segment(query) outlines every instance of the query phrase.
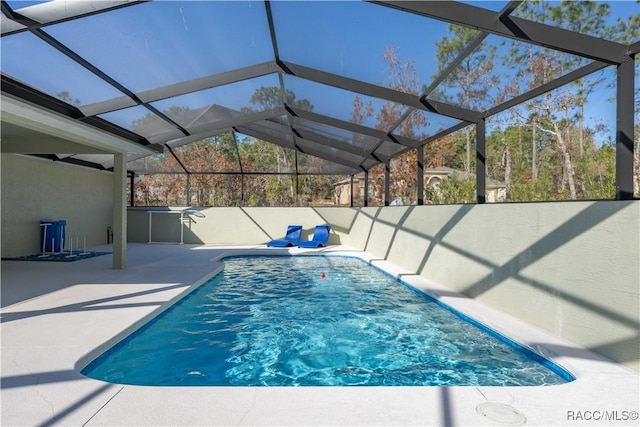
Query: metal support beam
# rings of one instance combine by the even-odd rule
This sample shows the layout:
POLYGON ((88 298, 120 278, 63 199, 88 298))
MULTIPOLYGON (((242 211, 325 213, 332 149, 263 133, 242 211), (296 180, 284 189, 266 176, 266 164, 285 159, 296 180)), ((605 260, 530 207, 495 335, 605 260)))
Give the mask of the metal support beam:
POLYGON ((351 175, 350 178, 350 207, 353 207, 354 205, 354 175, 351 175))
POLYGON ((612 64, 617 64, 621 62, 627 49, 623 44, 520 18, 501 15, 501 19, 497 19, 499 15, 495 12, 482 8, 458 2, 444 1, 373 1, 372 3, 442 20, 453 24, 466 26, 494 34, 588 58, 612 64))
MULTIPOLYGON (((239 150, 237 138, 236 133, 238 132, 236 128, 233 128, 231 134, 233 138, 234 142, 236 157, 237 155, 238 166, 240 173, 244 173, 241 157, 240 151, 239 150)), ((244 200, 244 186, 242 189, 242 200, 244 200)))
POLYGON ((136 176, 135 172, 131 174, 130 183, 130 202, 131 200, 130 206, 133 207, 135 206, 135 176, 136 176))
POLYGON ((224 119, 214 122, 190 127, 189 130, 192 135, 188 137, 176 136, 175 139, 170 139, 164 134, 153 137, 153 141, 159 143, 166 141, 167 145, 173 148, 181 146, 229 131, 235 126, 254 123, 276 117, 285 113, 284 108, 279 108, 253 113, 229 115, 229 118, 224 119))
POLYGON ((385 163, 385 183, 384 202, 384 206, 389 206, 390 204, 390 162, 388 161, 386 162, 385 163))
POLYGON ((364 207, 368 207, 369 197, 369 172, 365 170, 364 175, 364 198, 363 203, 364 207))
POLYGON ((421 100, 426 98, 450 75, 452 71, 480 45, 488 35, 488 33, 481 33, 474 37, 474 38, 456 58, 448 64, 446 68, 438 75, 426 89, 421 97, 421 100))
MULTIPOLYGON (((283 65, 280 59, 279 49, 276 36, 276 33, 272 10, 269 1, 264 1, 265 9, 271 38, 275 61, 280 71, 283 71, 283 65)), ((282 104, 287 109, 287 102, 286 89, 284 81, 283 72, 279 72, 278 75, 280 96, 282 104)), ((292 118, 287 111, 286 117, 289 129, 289 133, 291 136, 294 146, 299 149, 297 142, 297 135, 293 127, 292 118)))
POLYGON ((427 138, 422 141, 422 145, 425 145, 451 134, 468 126, 469 124, 465 122, 460 122, 449 128, 443 130, 434 135, 427 138))
POLYGON ((481 120, 476 125, 476 186, 477 204, 484 204, 486 201, 486 156, 485 152, 486 140, 486 125, 485 120, 481 120))
POLYGON ((634 123, 634 55, 629 55, 626 60, 617 67, 617 86, 616 109, 617 118, 616 129, 616 200, 627 200, 633 198, 633 185, 634 149, 633 145, 634 123))
MULTIPOLYGON (((249 124, 248 126, 238 126, 237 128, 241 133, 266 141, 279 145, 283 147, 293 149, 288 141, 264 133, 249 124)), ((317 151, 310 150, 306 150, 305 153, 327 160, 340 165, 359 170, 359 165, 346 161, 342 159, 330 158, 317 151)), ((311 144, 311 145, 316 144, 311 141, 306 141, 311 144)), ((299 138, 302 142, 307 140, 303 138, 299 138)))
POLYGON ((189 173, 187 173, 186 178, 186 206, 191 206, 191 178, 190 180, 191 174, 189 173))
POLYGON ((244 179, 245 175, 243 174, 242 173, 240 177, 241 179, 241 206, 246 206, 245 201, 246 200, 245 195, 245 183, 244 179))
MULTIPOLYGON (((278 69, 275 61, 268 62, 208 76, 153 89, 135 93, 136 97, 145 103, 149 103, 169 98, 205 90, 259 77, 277 72, 278 69)), ((104 113, 130 107, 136 105, 132 98, 127 95, 118 97, 81 106, 79 108, 85 115, 90 116, 104 113)))
POLYGON ((416 189, 417 193, 417 205, 424 205, 424 148, 422 145, 417 148, 417 185, 416 189))
MULTIPOLYGON (((419 141, 409 138, 400 136, 395 134, 391 135, 383 131, 376 129, 322 115, 317 113, 295 108, 288 106, 289 110, 295 115, 293 116, 310 121, 316 122, 351 132, 356 133, 386 141, 392 141, 415 149, 420 143, 419 141)), ((368 154, 372 152, 371 150, 368 154)))
POLYGON ((185 166, 181 160, 175 153, 172 148, 168 145, 166 145, 167 150, 169 151, 172 157, 173 157, 183 170, 185 172, 188 174, 190 173, 189 169, 185 166))
POLYGON ((519 95, 503 103, 488 109, 483 116, 485 118, 499 113, 513 107, 521 104, 529 100, 558 88, 579 79, 587 76, 609 66, 608 64, 596 61, 577 69, 551 81, 519 95))
POLYGON ((503 19, 508 16, 522 3, 523 3, 523 0, 511 0, 508 4, 504 6, 500 12, 499 19, 503 19))
POLYGON ((471 122, 477 121, 481 115, 479 112, 460 107, 435 100, 427 99, 422 99, 418 96, 377 85, 299 65, 294 63, 280 61, 283 65, 283 72, 294 76, 341 89, 381 99, 390 101, 421 110, 433 112, 450 117, 471 122))
MULTIPOLYGON (((481 33, 476 36, 454 60, 443 70, 423 93, 420 99, 423 103, 427 102, 427 98, 438 86, 441 83, 449 76, 454 69, 480 45, 488 35, 488 33, 481 33)), ((501 12, 499 16, 503 17, 508 16, 519 3, 511 1, 501 12)))
POLYGON ((311 131, 308 131, 294 126, 293 128, 295 131, 301 138, 318 143, 320 145, 333 148, 340 151, 353 154, 366 159, 374 159, 371 155, 366 153, 362 148, 354 145, 350 145, 342 141, 331 138, 327 136, 317 134, 311 131))
POLYGON ((126 254, 127 242, 127 221, 126 198, 126 169, 127 159, 126 154, 118 153, 114 155, 113 186, 113 248, 112 269, 125 269, 127 264, 126 254))

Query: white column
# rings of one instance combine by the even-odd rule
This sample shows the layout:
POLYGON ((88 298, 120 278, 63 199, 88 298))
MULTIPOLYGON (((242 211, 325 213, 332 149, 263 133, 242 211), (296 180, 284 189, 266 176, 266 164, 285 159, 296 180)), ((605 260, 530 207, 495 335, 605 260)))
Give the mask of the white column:
POLYGON ((114 154, 113 189, 113 197, 114 201, 113 208, 113 258, 112 269, 126 269, 126 263, 127 224, 126 197, 126 155, 122 153, 114 154))

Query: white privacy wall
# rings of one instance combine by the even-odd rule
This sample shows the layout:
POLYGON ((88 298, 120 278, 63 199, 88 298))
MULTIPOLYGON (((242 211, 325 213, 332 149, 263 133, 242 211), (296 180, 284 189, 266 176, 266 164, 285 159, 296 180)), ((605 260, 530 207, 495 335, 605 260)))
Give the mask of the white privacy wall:
POLYGON ((112 174, 35 158, 9 154, 1 154, 1 220, 2 242, 1 251, 3 257, 25 256, 38 253, 42 250, 40 232, 40 220, 67 220, 66 235, 82 246, 86 236, 87 246, 107 243, 107 227, 112 225, 113 209, 113 178, 112 174))
POLYGON ((404 267, 573 342, 610 357, 639 371, 640 231, 640 201, 604 202, 575 202, 369 208, 360 208, 349 235, 349 244, 404 267))
MULTIPOLYGON (((307 208, 295 208, 217 207, 215 208, 195 208, 200 214, 185 216, 182 230, 184 243, 236 245, 258 245, 267 243, 271 240, 283 238, 288 224, 303 225, 302 239, 309 239, 313 233, 314 225, 330 223, 337 213, 340 218, 354 214, 344 210, 335 210, 326 217, 321 209, 307 208)), ((185 208, 134 208, 128 209, 128 241, 133 242, 149 242, 149 218, 148 211, 184 210, 185 208)), ((152 217, 152 242, 180 242, 180 234, 179 215, 154 213, 152 217)), ((334 228, 329 243, 336 244, 344 243, 345 233, 334 228)))

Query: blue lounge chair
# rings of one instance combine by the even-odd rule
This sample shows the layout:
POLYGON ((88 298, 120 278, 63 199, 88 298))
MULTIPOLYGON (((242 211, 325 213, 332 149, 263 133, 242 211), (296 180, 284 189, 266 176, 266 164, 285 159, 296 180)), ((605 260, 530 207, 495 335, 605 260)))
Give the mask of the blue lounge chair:
POLYGON ((298 246, 301 248, 314 248, 325 247, 327 244, 329 239, 330 227, 329 225, 316 225, 312 239, 308 241, 302 241, 298 246))
POLYGON ((302 230, 302 225, 289 225, 287 229, 286 235, 283 240, 273 240, 266 244, 269 247, 290 247, 298 245, 300 238, 302 230))

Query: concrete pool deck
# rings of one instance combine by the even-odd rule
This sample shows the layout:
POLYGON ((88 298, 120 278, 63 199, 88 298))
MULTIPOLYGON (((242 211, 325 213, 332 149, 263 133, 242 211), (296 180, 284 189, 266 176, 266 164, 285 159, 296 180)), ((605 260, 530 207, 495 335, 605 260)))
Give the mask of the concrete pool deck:
MULTIPOLYGON (((363 425, 535 425, 638 425, 640 378, 638 374, 597 354, 584 350, 436 284, 344 246, 333 247, 319 251, 357 255, 437 297, 445 303, 547 356, 577 377, 575 381, 563 385, 542 387, 149 387, 110 384, 84 377, 77 370, 89 358, 102 352, 106 342, 132 327, 212 272, 220 264, 211 260, 226 253, 278 252, 274 248, 128 244, 128 269, 112 270, 110 254, 70 263, 48 262, 2 261, 1 388, 1 426, 94 425, 363 425)), ((96 251, 111 250, 108 246, 90 248, 96 251)))

